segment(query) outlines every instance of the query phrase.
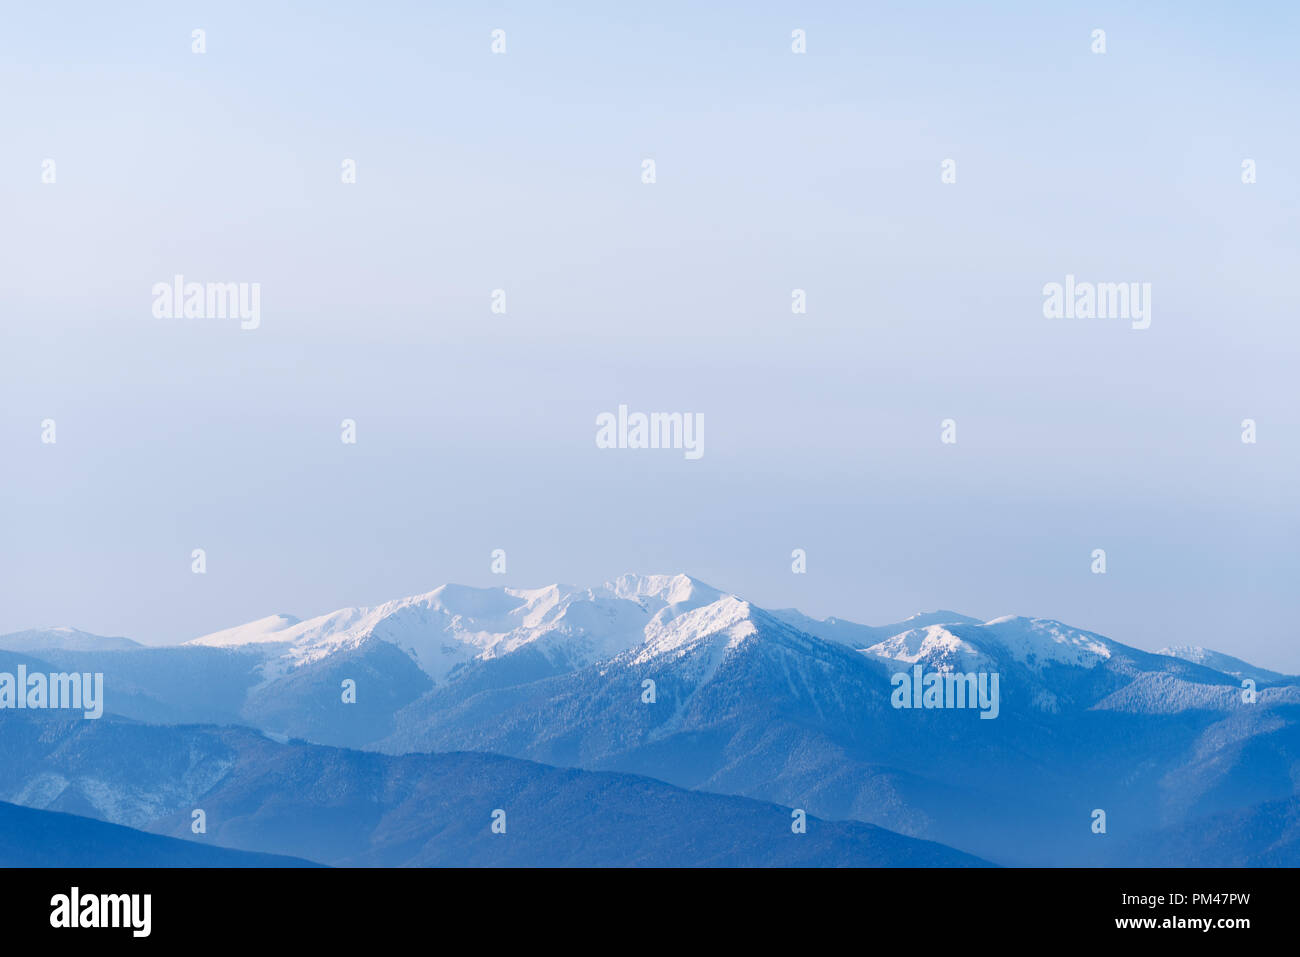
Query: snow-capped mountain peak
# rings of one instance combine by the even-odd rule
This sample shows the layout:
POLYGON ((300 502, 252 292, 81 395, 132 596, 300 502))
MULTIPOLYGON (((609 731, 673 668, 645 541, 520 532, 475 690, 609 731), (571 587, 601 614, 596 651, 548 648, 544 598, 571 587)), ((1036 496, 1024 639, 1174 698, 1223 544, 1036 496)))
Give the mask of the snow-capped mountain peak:
POLYGON ((634 663, 640 664, 666 654, 680 654, 702 642, 721 638, 722 650, 730 650, 757 633, 750 603, 732 595, 726 595, 709 604, 700 606, 675 615, 658 614, 645 628, 645 642, 634 659, 634 663))
POLYGON ((943 625, 929 625, 923 627, 910 629, 864 649, 864 654, 911 664, 924 663, 934 670, 955 671, 990 670, 995 664, 994 660, 982 650, 978 644, 963 639, 943 625))
POLYGON ((222 630, 191 641, 185 644, 201 644, 216 647, 231 647, 265 641, 291 640, 280 636, 282 632, 300 623, 300 619, 286 614, 275 614, 241 625, 222 630))
POLYGON ((686 574, 666 575, 645 575, 625 574, 610 582, 605 583, 604 588, 614 597, 631 600, 647 599, 667 605, 683 607, 696 607, 713 602, 723 596, 722 592, 686 574))
POLYGON ((1009 651, 1013 659, 1035 668, 1050 664, 1089 668, 1112 657, 1111 642, 1099 635, 1079 630, 1050 619, 1005 616, 988 621, 979 627, 994 642, 1009 651))
POLYGON ((1053 620, 1005 616, 982 623, 937 624, 908 630, 862 650, 868 655, 911 663, 922 662, 938 670, 995 670, 1000 663, 1016 663, 1038 671, 1050 664, 1089 668, 1112 657, 1112 642, 1098 635, 1074 629, 1053 620))
POLYGON ((385 641, 406 651, 435 682, 445 680, 454 669, 472 660, 497 658, 530 647, 557 665, 573 667, 608 658, 645 643, 652 622, 663 628, 679 616, 717 602, 724 594, 686 574, 669 575, 625 575, 592 589, 556 583, 536 589, 477 587, 446 583, 430 592, 369 607, 350 607, 302 621, 281 614, 194 639, 186 644, 259 650, 267 657, 262 672, 269 681, 299 667, 371 640, 385 641))

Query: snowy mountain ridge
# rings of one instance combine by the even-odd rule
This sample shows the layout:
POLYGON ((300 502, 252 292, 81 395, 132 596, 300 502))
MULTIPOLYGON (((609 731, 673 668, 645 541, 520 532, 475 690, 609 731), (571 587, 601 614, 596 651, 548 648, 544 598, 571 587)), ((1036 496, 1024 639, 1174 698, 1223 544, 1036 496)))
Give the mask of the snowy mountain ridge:
MULTIPOLYGON (((840 618, 815 619, 791 608, 766 610, 687 575, 623 575, 592 588, 554 583, 540 588, 480 587, 446 584, 427 592, 366 607, 347 607, 306 619, 279 613, 195 638, 181 646, 239 650, 257 656, 263 682, 269 683, 343 652, 358 650, 377 640, 399 648, 436 684, 445 683, 455 672, 473 663, 503 658, 527 649, 541 657, 552 671, 568 671, 634 651, 636 663, 676 654, 704 640, 720 640, 722 653, 769 629, 756 628, 756 617, 856 651, 890 666, 921 664, 941 671, 992 671, 1011 663, 1037 675, 1052 666, 1089 670, 1118 656, 1121 662, 1151 656, 1105 637, 1049 619, 1005 616, 985 621, 947 610, 917 614, 897 623, 872 627, 840 618)), ((100 651, 142 648, 127 638, 103 638, 70 628, 37 629, 0 636, 0 649, 22 652, 54 650, 100 651)), ((1235 677, 1277 682, 1288 677, 1224 654, 1195 646, 1176 646, 1154 653, 1235 677)))
POLYGON ((421 595, 398 599, 371 608, 349 607, 303 621, 281 614, 194 639, 185 645, 261 649, 267 658, 263 674, 269 680, 375 638, 400 647, 435 681, 443 681, 457 667, 475 659, 490 660, 530 647, 570 668, 611 657, 646 642, 651 629, 666 629, 676 616, 724 600, 721 592, 685 575, 623 576, 594 589, 556 584, 534 589, 484 588, 448 584, 421 595))
MULTIPOLYGON (((265 658, 263 673, 268 681, 374 639, 400 647, 438 684, 472 661, 488 661, 531 648, 561 670, 578 668, 637 649, 634 661, 643 662, 722 634, 729 649, 758 633, 751 619, 758 614, 812 636, 858 650, 867 657, 887 662, 928 665, 939 670, 996 670, 1000 663, 1014 662, 1038 673, 1050 666, 1090 669, 1118 654, 1147 655, 1105 637, 1049 619, 1005 616, 985 621, 949 611, 919 613, 893 625, 869 626, 838 618, 814 619, 794 609, 766 610, 687 575, 623 575, 594 588, 556 584, 537 588, 442 586, 430 592, 369 607, 349 607, 306 620, 278 614, 191 640, 185 644, 259 651, 265 658)), ((1225 673, 1284 677, 1213 652, 1167 649, 1160 653, 1225 673)))

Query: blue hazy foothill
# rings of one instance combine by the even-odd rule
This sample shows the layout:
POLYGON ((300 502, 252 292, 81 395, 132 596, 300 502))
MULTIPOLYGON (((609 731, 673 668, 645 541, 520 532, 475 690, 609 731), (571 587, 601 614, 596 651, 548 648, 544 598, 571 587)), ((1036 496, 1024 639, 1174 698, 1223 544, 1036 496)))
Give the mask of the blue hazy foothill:
POLYGON ((82 868, 135 867, 209 867, 226 868, 314 866, 312 862, 295 858, 231 849, 159 835, 68 813, 35 809, 0 801, 0 867, 82 868))
MULTIPOLYGON (((192 808, 203 808, 208 830, 199 841, 351 866, 982 866, 977 857, 860 822, 808 821, 806 834, 793 834, 791 809, 749 799, 688 791, 643 777, 557 768, 495 755, 464 753, 393 756, 270 739, 250 729, 203 726, 149 726, 113 719, 82 723, 13 713, 0 716, 0 792, 30 791, 30 783, 57 776, 64 781, 46 807, 81 815, 100 815, 104 794, 111 794, 116 815, 143 829, 179 836, 190 834, 192 808), (491 814, 505 809, 506 834, 491 832, 491 814)), ((68 832, 70 861, 78 856, 75 832, 68 832)), ((111 850, 97 856, 111 861, 111 850)))

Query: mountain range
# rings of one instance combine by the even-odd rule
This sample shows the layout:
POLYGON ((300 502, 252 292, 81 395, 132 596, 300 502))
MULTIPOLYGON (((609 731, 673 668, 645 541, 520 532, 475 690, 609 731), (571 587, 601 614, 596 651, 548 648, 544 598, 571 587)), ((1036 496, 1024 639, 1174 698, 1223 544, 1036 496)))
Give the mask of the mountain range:
MULTIPOLYGON (((827 826, 871 824, 897 840, 931 841, 998 864, 1140 864, 1186 852, 1200 862, 1300 861, 1295 843, 1217 849, 1198 829, 1229 819, 1255 822, 1230 832, 1266 835, 1300 782, 1300 681, 1207 649, 1174 647, 1152 654, 1053 620, 1012 616, 985 621, 945 610, 878 627, 763 608, 685 575, 624 576, 596 587, 476 588, 453 585, 368 608, 348 608, 305 620, 281 613, 165 648, 103 643, 68 629, 0 637, 0 659, 23 655, 51 670, 103 671, 111 727, 155 726, 196 753, 194 723, 258 729, 237 751, 328 746, 363 761, 444 760, 510 759, 557 774, 599 775, 671 788, 674 802, 744 798, 770 808, 801 808, 827 826), (894 675, 920 672, 998 674, 1000 703, 993 721, 970 708, 895 708, 894 675), (1105 811, 1106 833, 1093 832, 1096 810, 1105 811), (355 703, 344 703, 345 684, 355 687, 355 703)), ((164 799, 149 799, 153 817, 123 816, 125 782, 73 788, 58 756, 45 755, 45 778, 21 772, 3 782, 0 797, 44 808, 64 800, 76 812, 178 835, 164 799)), ((277 844, 271 831, 222 828, 224 844, 334 863, 500 863, 499 845, 476 846, 466 833, 442 856, 425 851, 404 857, 382 841, 316 852, 312 838, 277 844)), ((793 860, 767 847, 745 851, 746 862, 789 863, 793 860)), ((613 850, 612 844, 584 861, 635 863, 613 850)), ((724 860, 718 848, 700 846, 699 862, 724 860)), ((559 845, 519 862, 560 859, 559 845)), ((847 862, 823 847, 825 863, 847 862)), ((584 816, 576 799, 565 811, 584 816)))

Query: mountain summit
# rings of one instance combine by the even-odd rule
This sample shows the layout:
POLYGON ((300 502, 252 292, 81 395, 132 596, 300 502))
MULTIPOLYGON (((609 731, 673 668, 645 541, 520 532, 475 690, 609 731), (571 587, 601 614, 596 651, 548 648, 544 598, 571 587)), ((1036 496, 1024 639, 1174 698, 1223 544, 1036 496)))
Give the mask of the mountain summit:
POLYGON ((445 681, 452 672, 472 661, 499 658, 527 648, 545 657, 555 667, 572 668, 610 657, 646 641, 649 629, 664 627, 677 616, 722 600, 723 593, 689 576, 679 575, 625 575, 594 588, 555 584, 534 589, 473 587, 449 583, 427 593, 374 606, 345 608, 304 621, 284 615, 273 616, 190 640, 187 645, 258 650, 266 657, 262 675, 269 681, 340 652, 355 649, 372 639, 387 642, 405 651, 434 682, 445 681))

